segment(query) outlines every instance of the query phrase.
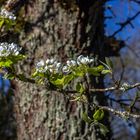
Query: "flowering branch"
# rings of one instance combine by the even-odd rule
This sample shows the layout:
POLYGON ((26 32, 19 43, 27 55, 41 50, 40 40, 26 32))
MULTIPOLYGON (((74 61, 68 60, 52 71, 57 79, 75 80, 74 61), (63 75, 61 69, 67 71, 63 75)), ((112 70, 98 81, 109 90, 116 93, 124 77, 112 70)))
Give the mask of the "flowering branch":
MULTIPOLYGON (((97 107, 98 109, 93 115, 93 119, 88 119, 88 115, 87 118, 88 122, 92 122, 96 123, 102 119, 104 115, 104 111, 103 110, 111 112, 114 114, 124 118, 129 117, 140 118, 140 115, 136 114, 132 114, 131 112, 125 111, 120 111, 106 106, 96 105, 96 103, 89 103, 87 97, 87 92, 93 94, 91 93, 98 92, 105 92, 117 90, 125 92, 126 91, 140 86, 140 82, 132 85, 125 83, 117 85, 114 86, 101 89, 89 89, 89 85, 86 89, 83 84, 83 83, 78 82, 76 86, 76 90, 67 90, 67 86, 74 80, 78 78, 82 78, 86 81, 88 76, 86 75, 92 75, 95 77, 99 76, 102 74, 106 75, 107 74, 111 74, 113 78, 112 71, 112 70, 109 65, 105 64, 106 63, 101 62, 103 65, 96 66, 95 64, 93 67, 94 58, 90 58, 87 56, 80 55, 76 60, 69 60, 64 64, 61 63, 52 58, 50 59, 45 60, 47 61, 42 60, 37 63, 36 64, 34 71, 31 78, 26 77, 24 74, 18 74, 15 72, 14 65, 20 60, 24 59, 25 57, 26 56, 20 54, 21 48, 17 45, 14 43, 1 42, 3 43, 0 43, 0 68, 2 69, 6 69, 7 78, 12 78, 10 79, 16 78, 19 80, 26 82, 33 83, 31 84, 37 83, 41 83, 45 84, 46 80, 49 84, 54 86, 48 90, 56 90, 64 93, 64 95, 74 98, 73 102, 74 101, 79 101, 87 104, 95 110, 96 110, 97 107)), ((0 29, 3 29, 3 25, 7 24, 8 28, 10 24, 13 25, 12 22, 16 20, 16 16, 14 14, 12 10, 11 5, 12 3, 14 8, 17 3, 24 3, 25 1, 24 2, 19 0, 12 0, 14 1, 9 0, 5 8, 1 9, 0 14, 0 29)), ((133 108, 137 99, 136 97, 135 99, 129 108, 133 108)), ((114 34, 118 34, 117 30, 114 34)), ((121 26, 124 28, 125 24, 121 26)), ((122 30, 122 28, 118 30, 122 30)), ((139 13, 135 16, 136 17, 139 13)), ((129 23, 128 20, 127 23, 129 23)), ((88 85, 88 81, 87 84, 88 85)))
MULTIPOLYGON (((96 89, 91 89, 87 90, 91 93, 96 92, 104 92, 115 91, 115 90, 119 91, 123 91, 124 92, 131 89, 135 88, 140 87, 140 83, 136 83, 132 85, 130 85, 126 83, 122 84, 119 88, 118 86, 114 86, 106 88, 100 89, 94 88, 96 89)), ((66 90, 66 93, 77 93, 77 91, 75 90, 66 90)))
POLYGON ((140 115, 138 114, 134 114, 127 111, 119 111, 115 109, 105 106, 99 106, 99 108, 100 108, 107 111, 111 112, 115 115, 117 115, 123 118, 127 118, 131 117, 136 118, 140 118, 140 115))
MULTIPOLYGON (((76 78, 80 77, 84 78, 87 74, 88 73, 95 76, 99 76, 102 74, 110 74, 112 73, 109 67, 107 66, 105 67, 109 69, 105 69, 103 65, 90 67, 90 64, 95 60, 86 56, 81 55, 76 59, 78 60, 70 60, 66 61, 66 65, 59 62, 54 59, 47 59, 46 61, 42 60, 37 63, 35 68, 35 72, 34 72, 32 77, 33 79, 25 77, 23 74, 19 74, 15 73, 13 66, 16 62, 23 59, 24 57, 20 54, 21 48, 17 45, 13 43, 9 43, 3 42, 5 43, 0 43, 0 58, 1 60, 0 65, 2 68, 6 68, 8 72, 9 75, 10 73, 13 77, 25 82, 36 83, 36 80, 40 82, 45 82, 46 78, 47 79, 49 83, 57 87, 59 92, 64 92, 66 96, 67 95, 76 98, 72 101, 81 101, 89 104, 87 100, 86 99, 86 92, 92 93, 97 92, 105 92, 117 90, 125 92, 126 91, 140 86, 140 83, 136 83, 132 85, 125 83, 124 82, 121 86, 119 83, 119 86, 117 85, 111 87, 100 89, 94 88, 96 89, 85 89, 83 85, 79 83, 76 86, 76 90, 66 90, 66 88, 65 88, 70 82, 76 78), (77 97, 77 93, 81 93, 78 95, 77 97)), ((93 103, 93 107, 96 107, 110 112, 121 117, 129 117, 140 118, 140 115, 129 113, 131 112, 125 111, 119 111, 109 107, 105 106, 95 105, 97 104, 93 103)), ((134 106, 135 100, 133 104, 131 104, 131 108, 134 106)), ((54 90, 54 86, 53 88, 49 90, 54 90)))

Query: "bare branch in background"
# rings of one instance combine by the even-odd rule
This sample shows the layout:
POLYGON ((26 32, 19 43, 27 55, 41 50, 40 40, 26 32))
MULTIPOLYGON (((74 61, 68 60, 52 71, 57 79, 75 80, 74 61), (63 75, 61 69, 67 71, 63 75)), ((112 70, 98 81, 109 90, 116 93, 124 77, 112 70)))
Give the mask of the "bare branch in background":
POLYGON ((140 1, 138 0, 129 0, 138 4, 140 4, 140 1))
POLYGON ((105 7, 105 8, 109 10, 113 16, 114 17, 116 17, 116 15, 112 9, 112 6, 108 5, 105 7))
MULTIPOLYGON (((130 104, 125 102, 132 102, 134 100, 130 99, 117 99, 107 96, 107 99, 121 105, 122 106, 128 106, 126 107, 130 106, 130 104)), ((140 111, 140 108, 139 108, 135 106, 132 107, 132 108, 138 111, 140 111)), ((138 100, 137 101, 138 103, 138 100)))
POLYGON ((136 53, 135 49, 132 49, 131 46, 130 46, 127 44, 124 45, 133 53, 135 57, 140 58, 140 56, 136 53))
POLYGON ((128 24, 132 26, 132 23, 131 23, 140 13, 140 11, 138 12, 133 16, 127 19, 125 22, 119 23, 120 27, 118 30, 113 33, 110 37, 113 37, 125 28, 128 24))

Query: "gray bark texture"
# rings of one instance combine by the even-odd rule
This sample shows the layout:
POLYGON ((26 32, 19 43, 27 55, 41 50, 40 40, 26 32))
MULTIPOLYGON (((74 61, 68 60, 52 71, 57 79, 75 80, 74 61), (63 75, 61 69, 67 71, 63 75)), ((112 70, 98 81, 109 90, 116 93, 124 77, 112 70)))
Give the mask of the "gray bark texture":
MULTIPOLYGON (((20 44, 23 48, 25 53, 28 57, 24 62, 19 64, 17 68, 19 73, 24 72, 28 76, 30 75, 36 62, 41 59, 45 59, 49 57, 53 57, 58 60, 65 62, 69 58, 75 58, 81 54, 85 54, 96 57, 97 59, 104 60, 104 9, 103 10, 104 0, 87 1, 81 0, 78 6, 75 1, 69 0, 64 1, 52 0, 36 0, 30 3, 24 5, 24 10, 25 12, 24 17, 26 21, 24 30, 18 37, 20 44)), ((109 135, 105 137, 101 135, 99 129, 84 122, 81 118, 82 112, 86 111, 90 115, 92 115, 92 111, 89 106, 83 104, 78 102, 70 102, 62 93, 47 91, 46 88, 36 84, 26 83, 16 80, 16 84, 14 102, 14 112, 16 117, 17 125, 17 138, 15 139, 22 140, 106 140, 110 139, 109 135)), ((88 97, 89 102, 95 101, 99 104, 106 105, 106 101, 103 93, 92 93, 88 97)), ((103 88, 103 77, 98 78, 90 78, 90 87, 94 87, 103 88)), ((108 126, 108 114, 106 114, 103 123, 108 126)))

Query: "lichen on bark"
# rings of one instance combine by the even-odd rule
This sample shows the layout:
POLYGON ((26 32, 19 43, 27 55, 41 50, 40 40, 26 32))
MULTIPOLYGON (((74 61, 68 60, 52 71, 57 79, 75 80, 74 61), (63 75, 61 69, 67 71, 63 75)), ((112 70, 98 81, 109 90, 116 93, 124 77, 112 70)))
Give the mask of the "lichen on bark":
MULTIPOLYGON (((28 76, 30 75, 35 64, 39 59, 45 59, 48 57, 53 57, 63 62, 68 58, 72 57, 74 58, 81 53, 94 56, 102 60, 104 59, 103 53, 104 31, 104 27, 103 23, 104 19, 103 13, 104 11, 103 6, 104 2, 100 0, 95 2, 88 5, 86 9, 78 8, 78 5, 74 10, 68 9, 63 8, 58 1, 49 0, 45 1, 36 0, 32 6, 32 7, 26 5, 25 8, 26 9, 25 16, 28 21, 25 25, 24 29, 20 35, 18 39, 20 44, 23 48, 28 58, 17 66, 19 73, 24 72, 28 76)), ((91 126, 83 121, 81 117, 82 112, 86 111, 90 116, 92 113, 90 107, 81 103, 75 102, 70 102, 63 94, 56 92, 47 91, 46 88, 34 84, 26 83, 16 80, 15 105, 15 109, 17 121, 17 132, 18 140, 22 139, 29 140, 86 140, 109 139, 104 137, 99 133, 95 129, 95 127, 91 126)), ((95 100, 100 104, 106 104, 106 101, 104 99, 104 94, 95 93, 97 94, 88 96, 89 103, 95 100)), ((95 78, 89 79, 91 80, 90 87, 103 87, 103 79, 102 77, 98 79, 99 83, 95 78)), ((108 120, 106 115, 106 120, 108 120)))

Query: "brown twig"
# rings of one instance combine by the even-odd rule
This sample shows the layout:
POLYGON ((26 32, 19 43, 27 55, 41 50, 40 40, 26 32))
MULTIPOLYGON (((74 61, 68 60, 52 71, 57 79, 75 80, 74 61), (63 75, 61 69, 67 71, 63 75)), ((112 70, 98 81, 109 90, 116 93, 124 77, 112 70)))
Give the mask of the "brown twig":
MULTIPOLYGON (((113 86, 111 87, 100 89, 95 88, 97 89, 89 89, 89 92, 92 92, 90 93, 95 92, 105 92, 118 90, 119 91, 125 91, 125 89, 123 87, 113 86)), ((132 85, 128 85, 128 89, 127 90, 129 90, 140 86, 140 83, 136 83, 132 85)), ((77 93, 77 91, 75 90, 66 90, 66 93, 77 93)))

